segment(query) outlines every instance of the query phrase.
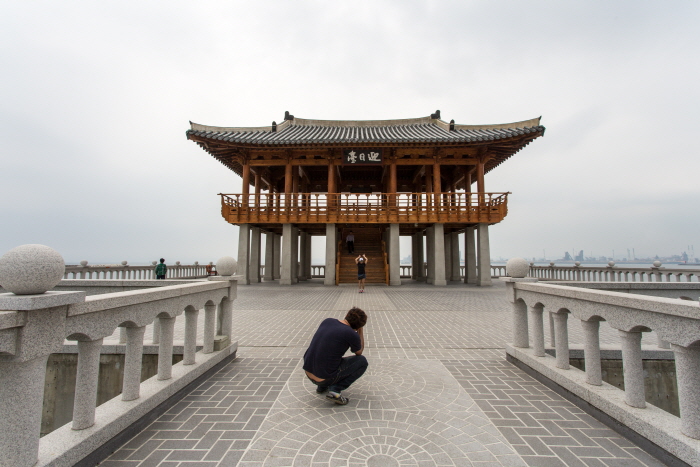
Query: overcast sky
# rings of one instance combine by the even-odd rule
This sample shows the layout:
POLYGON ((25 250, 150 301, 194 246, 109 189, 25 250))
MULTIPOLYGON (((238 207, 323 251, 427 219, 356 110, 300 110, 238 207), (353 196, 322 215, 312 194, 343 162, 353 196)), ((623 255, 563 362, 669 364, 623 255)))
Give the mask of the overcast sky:
POLYGON ((24 243, 42 243, 58 250, 67 261, 144 263, 156 259, 208 262, 237 252, 237 228, 221 219, 218 193, 240 193, 240 178, 184 137, 190 121, 214 126, 259 126, 281 121, 286 110, 298 117, 324 119, 381 119, 423 117, 440 108, 443 120, 466 124, 505 123, 541 116, 547 133, 486 176, 487 191, 511 191, 508 217, 490 230, 492 257, 535 256, 561 257, 565 251, 584 249, 586 254, 626 256, 626 248, 635 248, 637 256, 679 254, 695 243, 700 251, 698 206, 700 163, 697 134, 700 128, 700 2, 601 1, 307 1, 151 2, 5 1, 0 7, 0 124, 0 214, 0 254, 24 243))

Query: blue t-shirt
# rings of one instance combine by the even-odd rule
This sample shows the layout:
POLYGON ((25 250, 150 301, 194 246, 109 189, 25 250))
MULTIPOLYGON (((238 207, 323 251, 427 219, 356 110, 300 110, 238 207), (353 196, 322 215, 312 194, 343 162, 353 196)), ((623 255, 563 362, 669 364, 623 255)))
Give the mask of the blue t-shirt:
POLYGON ((327 318, 321 324, 313 337, 310 345, 304 355, 304 360, 303 369, 320 378, 326 379, 332 377, 339 367, 341 363, 342 359, 349 347, 352 352, 360 351, 361 345, 361 340, 358 333, 349 326, 334 318, 327 318))

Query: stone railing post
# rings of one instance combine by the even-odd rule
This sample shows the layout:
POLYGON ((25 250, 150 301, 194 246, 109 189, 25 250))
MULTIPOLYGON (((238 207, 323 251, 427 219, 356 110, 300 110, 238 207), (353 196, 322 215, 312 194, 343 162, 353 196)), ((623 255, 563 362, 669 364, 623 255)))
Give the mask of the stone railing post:
POLYGON ((679 398, 681 425, 681 431, 686 435, 695 439, 700 439, 700 393, 697 391, 700 386, 700 347, 695 346, 687 347, 676 345, 672 345, 675 357, 679 398))
POLYGON ((81 430, 93 426, 95 422, 95 410, 97 403, 97 395, 100 355, 103 339, 101 338, 94 340, 78 340, 78 359, 73 414, 72 428, 75 430, 81 430))
POLYGON ((599 321, 596 319, 588 321, 581 321, 584 335, 584 352, 585 364, 586 380, 588 384, 599 386, 602 384, 602 374, 600 354, 599 329, 599 321))
POLYGON ((541 357, 545 357, 544 329, 543 316, 544 307, 540 304, 536 304, 535 306, 530 307, 530 316, 532 324, 533 337, 533 352, 535 356, 541 357))
POLYGON ((189 307, 185 309, 185 331, 184 348, 183 365, 191 365, 195 363, 196 345, 198 317, 199 311, 193 307, 189 307))
POLYGON ((126 342, 124 372, 122 388, 122 400, 127 401, 138 399, 140 396, 140 389, 142 365, 143 343, 145 332, 145 325, 138 327, 126 327, 126 342))
POLYGON ((203 347, 202 352, 206 354, 214 352, 214 344, 216 328, 216 305, 212 303, 207 303, 205 306, 204 331, 203 336, 203 347))
MULTIPOLYGON (((214 326, 218 327, 218 335, 229 337, 229 343, 233 340, 232 331, 232 325, 233 303, 237 296, 237 283, 239 276, 234 276, 237 270, 237 261, 231 257, 226 256, 219 259, 216 264, 216 268, 219 276, 209 276, 208 281, 225 281, 229 282, 229 292, 228 297, 224 297, 219 305, 219 321, 218 326, 213 322, 211 326, 213 331, 217 331, 214 326)), ((207 331, 206 324, 208 315, 205 314, 205 343, 204 348, 207 349, 207 331)), ((216 305, 212 305, 212 310, 213 320, 215 320, 216 310, 216 305)), ((212 352, 213 350, 213 336, 214 332, 212 332, 212 352)), ((207 313, 206 304, 205 306, 205 313, 207 313)), ((203 353, 207 353, 205 349, 203 353)))
POLYGON ((645 397, 644 378, 642 361, 641 344, 642 332, 630 332, 618 330, 621 341, 623 365, 623 374, 625 389, 625 402, 632 407, 642 408, 646 408, 645 397))
POLYGON ((537 278, 530 278, 526 277, 530 271, 530 266, 527 261, 522 258, 511 258, 507 263, 505 268, 507 277, 500 278, 506 283, 507 295, 509 300, 513 306, 513 345, 516 347, 525 348, 529 348, 528 321, 528 313, 526 303, 521 299, 517 299, 517 292, 515 287, 518 282, 536 282, 537 278))
POLYGON ((564 310, 561 310, 555 313, 552 313, 554 321, 554 328, 556 343, 556 367, 562 369, 569 370, 569 351, 568 330, 568 326, 567 324, 569 312, 564 310))
POLYGON ((0 258, 0 285, 10 293, 0 294, 0 310, 7 311, 0 322, 0 412, 0 467, 28 467, 37 463, 41 428, 42 408, 47 359, 51 353, 60 352, 65 337, 64 330, 68 305, 85 301, 85 292, 47 292, 60 282, 65 272, 65 264, 60 254, 48 247, 41 245, 24 245, 13 249, 0 258))
POLYGON ((160 321, 160 339, 158 358, 158 367, 157 380, 166 380, 172 378, 172 366, 173 344, 174 333, 175 317, 162 316, 157 319, 160 321))

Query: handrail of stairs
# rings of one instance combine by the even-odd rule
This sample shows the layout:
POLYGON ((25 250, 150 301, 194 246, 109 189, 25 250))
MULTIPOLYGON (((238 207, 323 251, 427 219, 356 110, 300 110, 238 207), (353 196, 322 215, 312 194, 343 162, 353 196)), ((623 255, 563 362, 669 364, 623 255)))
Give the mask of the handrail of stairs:
POLYGON ((388 259, 386 249, 386 245, 385 241, 381 241, 382 248, 382 252, 384 260, 385 281, 386 285, 389 285, 389 276, 388 259))
POLYGON ((335 281, 335 285, 339 285, 340 273, 341 251, 342 243, 342 239, 338 241, 337 249, 336 268, 335 281))

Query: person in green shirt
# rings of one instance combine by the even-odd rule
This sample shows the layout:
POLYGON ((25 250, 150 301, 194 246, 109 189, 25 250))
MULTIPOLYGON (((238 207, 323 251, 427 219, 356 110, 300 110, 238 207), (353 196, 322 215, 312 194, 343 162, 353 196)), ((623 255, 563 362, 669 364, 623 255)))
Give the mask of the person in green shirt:
POLYGON ((161 258, 159 264, 155 267, 155 271, 156 279, 165 279, 166 277, 167 271, 167 267, 163 258, 161 258))

